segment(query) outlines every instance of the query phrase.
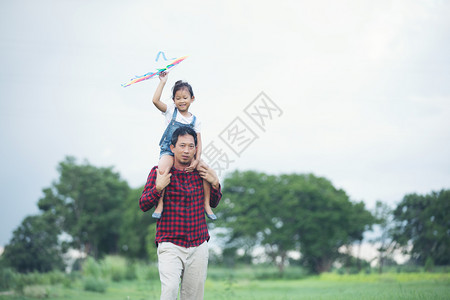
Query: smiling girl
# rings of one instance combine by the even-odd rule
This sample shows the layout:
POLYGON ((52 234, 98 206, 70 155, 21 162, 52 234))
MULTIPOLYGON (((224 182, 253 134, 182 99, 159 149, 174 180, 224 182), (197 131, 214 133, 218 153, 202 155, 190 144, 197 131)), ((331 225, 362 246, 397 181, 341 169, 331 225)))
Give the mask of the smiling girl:
MULTIPOLYGON (((171 141, 173 132, 181 126, 189 126, 193 128, 197 135, 197 150, 195 158, 189 166, 184 171, 191 172, 204 163, 201 160, 202 147, 200 129, 201 131, 201 122, 193 114, 189 112, 189 108, 195 99, 191 85, 187 82, 177 81, 172 89, 172 98, 173 102, 168 105, 160 100, 162 92, 169 75, 165 72, 161 72, 159 76, 160 81, 153 97, 153 104, 162 112, 166 119, 167 126, 160 142, 160 158, 158 166, 158 170, 163 173, 167 170, 171 169, 174 163, 174 155, 170 148, 171 141)), ((217 219, 210 206, 210 185, 204 180, 205 210, 208 217, 213 220, 217 219)), ((158 219, 161 218, 163 210, 163 200, 165 192, 164 190, 153 215, 151 216, 158 219)))

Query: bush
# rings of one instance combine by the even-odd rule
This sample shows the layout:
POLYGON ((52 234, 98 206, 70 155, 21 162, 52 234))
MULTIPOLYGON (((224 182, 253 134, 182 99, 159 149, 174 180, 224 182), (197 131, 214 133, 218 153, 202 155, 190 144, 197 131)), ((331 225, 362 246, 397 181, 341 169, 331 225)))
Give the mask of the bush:
POLYGON ((41 299, 50 297, 49 296, 49 289, 44 286, 26 286, 23 290, 23 295, 26 297, 41 299))
POLYGON ((59 271, 54 271, 47 273, 42 273, 38 275, 46 277, 49 284, 53 285, 61 283, 63 283, 67 280, 67 276, 68 277, 66 273, 59 271))
POLYGON ((301 267, 289 267, 288 269, 287 267, 282 275, 282 279, 296 280, 305 278, 309 276, 309 274, 307 270, 301 267))
POLYGON ((83 265, 82 269, 83 271, 83 275, 87 277, 91 277, 98 278, 101 276, 101 266, 95 260, 95 259, 89 256, 86 259, 82 265, 83 265))
POLYGON ((49 279, 40 274, 36 272, 32 272, 34 273, 20 274, 18 273, 15 279, 15 283, 14 288, 15 291, 20 294, 24 294, 26 286, 42 285, 49 284, 49 279))
POLYGON ((125 280, 135 280, 137 276, 136 264, 123 258, 123 257, 113 255, 111 256, 107 256, 100 261, 95 261, 92 257, 88 257, 83 264, 83 276, 88 277, 108 279, 115 282, 119 282, 125 280))
POLYGON ((136 265, 133 263, 128 263, 126 268, 125 277, 126 280, 135 280, 137 277, 136 269, 136 265))
POLYGON ((94 277, 87 277, 84 281, 84 290, 89 291, 101 293, 104 293, 106 290, 107 285, 105 281, 94 277))
MULTIPOLYGON (((30 294, 44 295, 46 293, 40 292, 43 290, 43 286, 49 285, 53 285, 61 283, 66 286, 70 285, 72 281, 68 274, 66 274, 60 271, 54 271, 46 273, 41 273, 35 272, 23 274, 17 273, 11 269, 7 268, 0 268, 0 290, 10 290, 14 289, 17 293, 24 294, 26 290, 30 294)), ((43 298, 40 296, 36 298, 43 298)))
POLYGON ((434 263, 433 259, 429 256, 428 256, 425 262, 425 266, 424 267, 425 271, 430 272, 432 272, 434 268, 434 263))
POLYGON ((125 279, 126 273, 126 261, 123 257, 117 256, 106 256, 101 262, 100 264, 102 269, 102 273, 104 278, 109 278, 113 281, 115 282, 119 282, 125 279))
POLYGON ((14 288, 15 292, 20 293, 18 294, 23 294, 24 289, 26 285, 26 281, 23 279, 23 275, 19 274, 16 277, 14 284, 14 288))
POLYGON ((8 268, 0 268, 0 291, 9 290, 13 288, 15 284, 16 274, 12 269, 8 268))
MULTIPOLYGON (((404 265, 400 265, 396 266, 396 269, 397 273, 418 273, 423 272, 423 268, 421 266, 412 264, 402 264, 404 265)), ((390 270, 388 269, 388 267, 386 271, 390 270)))
POLYGON ((123 280, 125 276, 124 271, 123 273, 123 268, 115 266, 112 266, 110 270, 111 280, 115 282, 119 282, 123 280))
POLYGON ((148 266, 146 266, 143 272, 144 272, 144 280, 153 280, 159 278, 159 274, 157 268, 154 267, 150 265, 148 266))

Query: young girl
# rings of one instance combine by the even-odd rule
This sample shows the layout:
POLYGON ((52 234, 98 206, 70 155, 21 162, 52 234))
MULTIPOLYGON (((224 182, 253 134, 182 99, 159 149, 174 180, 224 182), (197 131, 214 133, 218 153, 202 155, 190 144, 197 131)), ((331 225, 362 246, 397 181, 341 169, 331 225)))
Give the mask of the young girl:
MULTIPOLYGON (((172 93, 173 104, 167 105, 160 100, 161 94, 169 75, 165 72, 161 72, 159 76, 160 82, 153 97, 153 104, 165 115, 167 123, 167 127, 161 139, 160 144, 161 149, 158 170, 163 173, 172 168, 174 161, 173 154, 170 148, 171 141, 173 132, 180 126, 191 126, 197 134, 197 151, 195 159, 186 170, 188 173, 193 171, 200 165, 204 163, 201 161, 202 143, 201 145, 200 123, 196 117, 188 111, 190 106, 195 99, 192 88, 187 82, 177 81, 172 89, 172 93)), ((205 212, 209 218, 213 220, 217 219, 210 206, 210 184, 204 180, 205 212)), ((160 219, 163 210, 163 201, 165 190, 164 190, 152 217, 160 219)))

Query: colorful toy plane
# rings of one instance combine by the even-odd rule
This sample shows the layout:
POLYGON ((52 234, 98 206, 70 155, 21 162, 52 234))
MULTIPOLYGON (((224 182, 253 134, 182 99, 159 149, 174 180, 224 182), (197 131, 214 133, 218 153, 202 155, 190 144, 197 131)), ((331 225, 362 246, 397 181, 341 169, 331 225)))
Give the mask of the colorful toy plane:
MULTIPOLYGON (((158 69, 156 71, 147 73, 141 76, 136 76, 133 78, 128 82, 124 84, 122 84, 123 87, 127 87, 135 83, 150 79, 157 75, 158 75, 162 72, 168 71, 169 70, 176 66, 188 57, 189 56, 184 56, 174 60, 164 68, 158 69)), ((163 52, 159 52, 157 57, 157 61, 160 54, 161 53, 163 53, 164 59, 165 57, 163 52)))

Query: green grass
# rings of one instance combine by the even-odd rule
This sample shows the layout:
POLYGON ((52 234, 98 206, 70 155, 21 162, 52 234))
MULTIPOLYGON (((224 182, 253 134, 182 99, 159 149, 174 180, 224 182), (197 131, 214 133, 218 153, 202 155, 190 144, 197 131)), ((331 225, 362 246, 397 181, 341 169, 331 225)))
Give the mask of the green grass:
POLYGON ((282 280, 260 281, 242 281, 231 285, 224 284, 220 287, 218 282, 208 282, 206 289, 206 299, 256 299, 260 300, 271 299, 449 299, 450 291, 449 282, 429 281, 416 281, 408 282, 386 281, 373 282, 343 281, 328 281, 315 278, 303 280, 282 280))
MULTIPOLYGON (((287 278, 267 279, 260 278, 276 278, 275 269, 259 267, 247 267, 232 269, 210 267, 205 289, 205 299, 254 299, 258 300, 281 299, 398 299, 450 299, 450 273, 401 273, 340 275, 335 273, 328 273, 317 276, 306 276, 302 270, 293 268, 287 270, 287 278), (291 279, 295 277, 300 279, 291 279)), ((29 286, 24 290, 28 296, 18 295, 0 295, 0 299, 20 299, 25 300, 41 298, 56 300, 86 299, 91 300, 139 300, 160 299, 160 283, 157 277, 155 279, 155 266, 138 266, 138 277, 134 281, 105 279, 107 284, 106 289, 103 293, 88 291, 84 289, 84 277, 77 278, 69 285, 61 283, 50 285, 46 284, 29 286)))

